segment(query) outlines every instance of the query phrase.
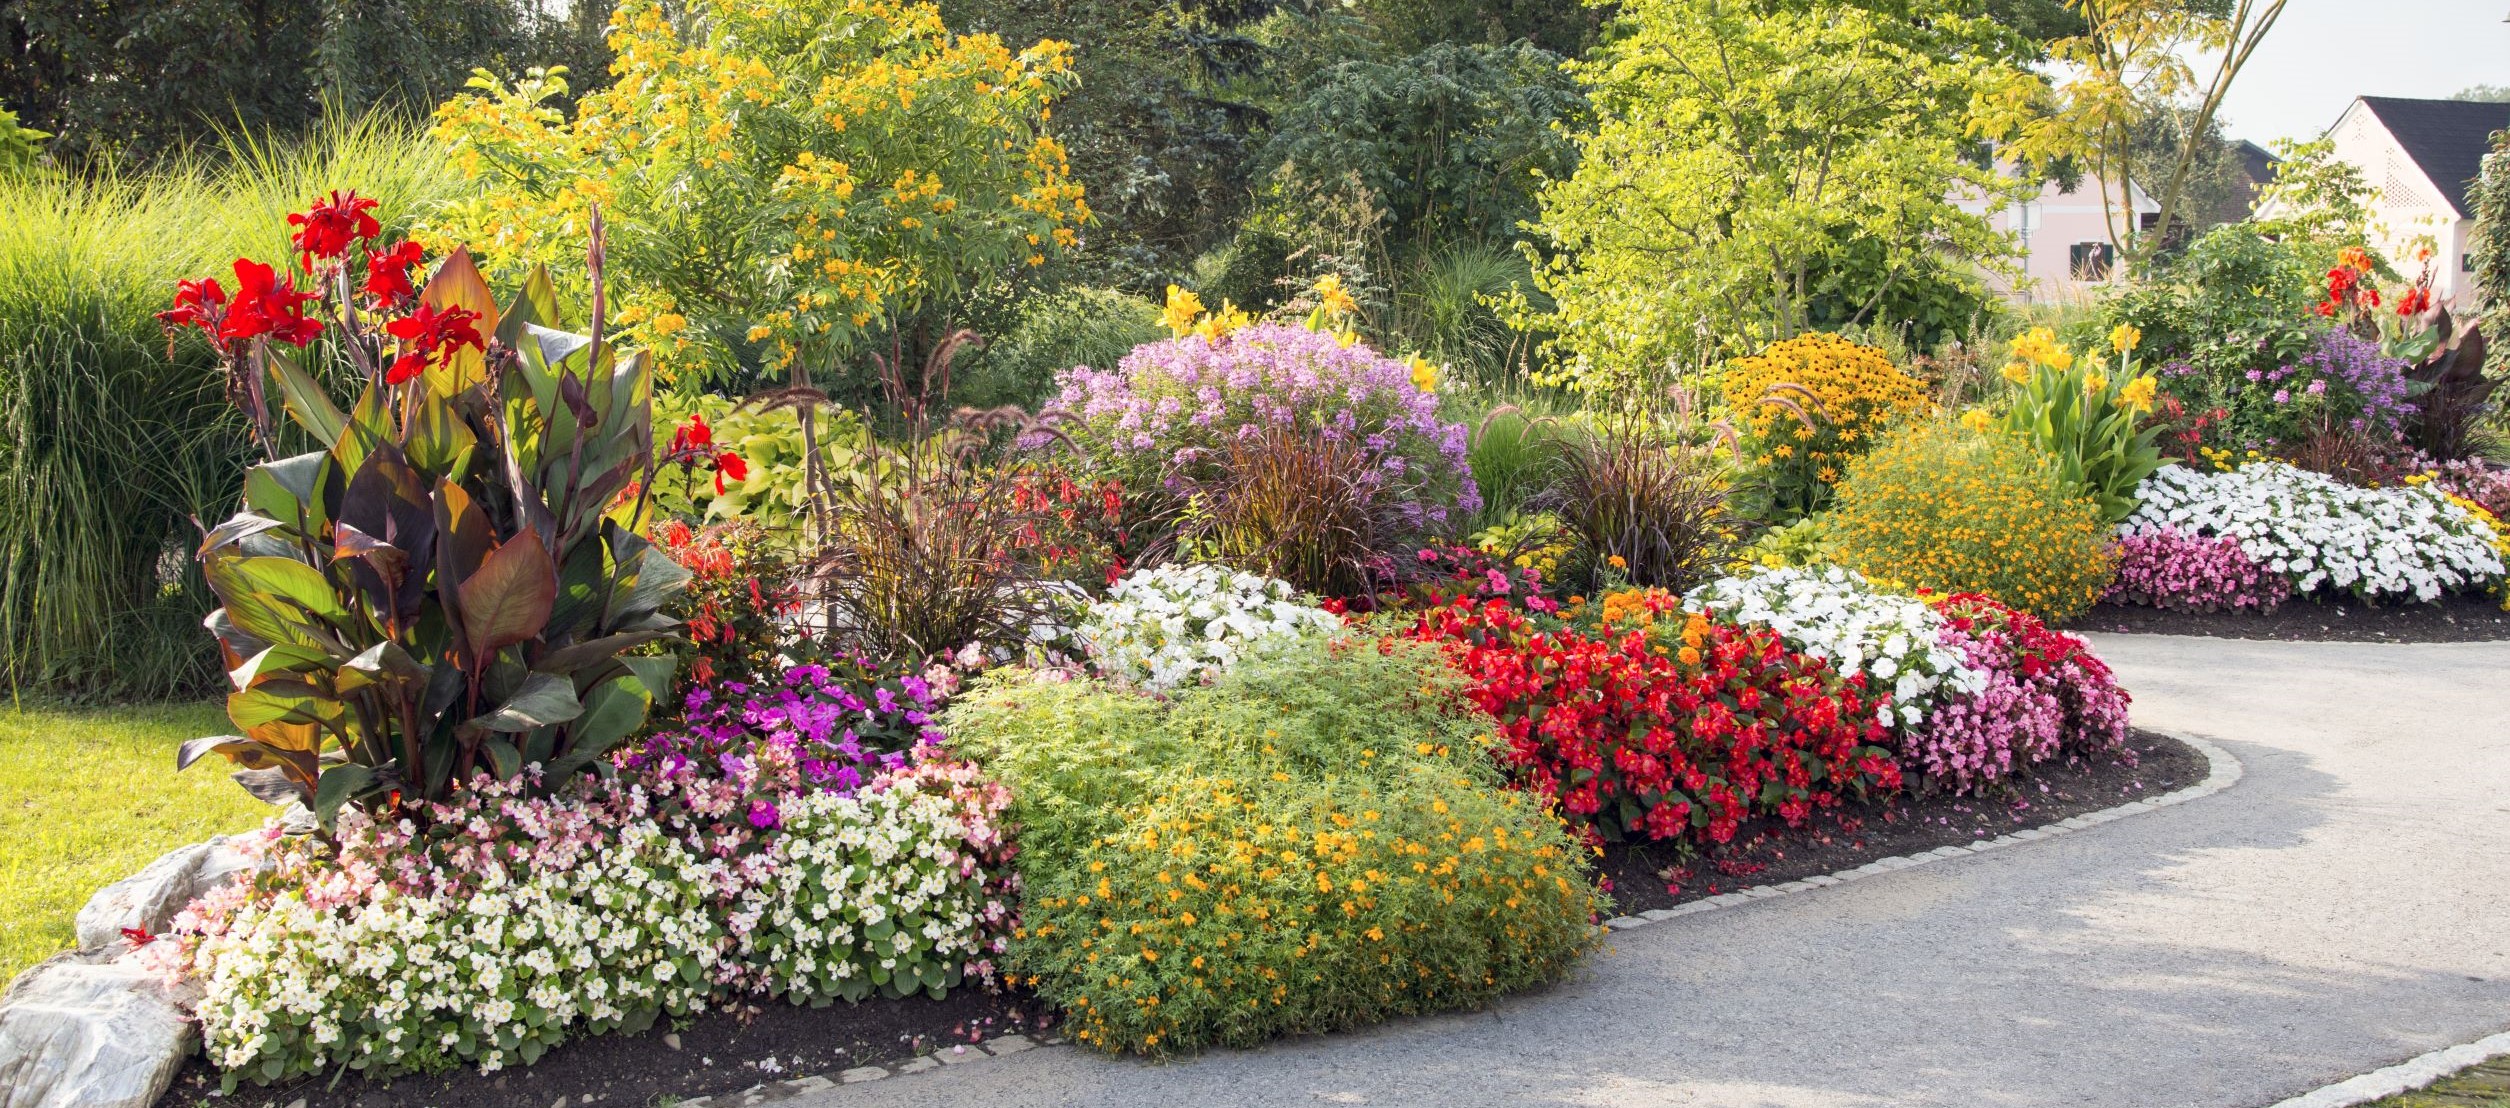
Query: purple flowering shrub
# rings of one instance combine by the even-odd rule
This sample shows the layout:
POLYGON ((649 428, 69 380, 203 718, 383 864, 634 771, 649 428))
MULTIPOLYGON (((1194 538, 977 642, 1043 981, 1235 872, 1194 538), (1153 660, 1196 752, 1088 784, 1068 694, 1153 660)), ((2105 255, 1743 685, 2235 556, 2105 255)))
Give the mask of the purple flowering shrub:
POLYGON ((1077 419, 1071 437, 1096 469, 1135 488, 1163 487, 1175 493, 1226 463, 1229 445, 1278 429, 1360 444, 1375 478, 1401 497, 1398 510, 1412 526, 1427 529, 1443 524, 1451 511, 1476 512, 1483 502, 1466 463, 1468 434, 1464 424, 1440 420, 1437 396, 1415 382, 1412 367, 1356 342, 1346 346, 1333 336, 1291 324, 1258 323, 1209 341, 1197 335, 1141 345, 1111 371, 1078 366, 1061 373, 1055 406, 1077 419))
POLYGON ((2117 544, 2119 555, 2117 576, 2106 597, 2106 601, 2196 612, 2239 611, 2271 611, 2291 595, 2291 584, 2283 574, 2272 572, 2249 556, 2235 539, 2223 536, 2200 536, 2168 525, 2122 535, 2117 544))
MULTIPOLYGON (((736 681, 697 685, 686 693, 679 727, 651 734, 619 755, 620 768, 649 770, 668 780, 690 775, 733 777, 748 775, 763 754, 795 765, 801 784, 809 789, 851 793, 882 773, 898 770, 937 746, 944 737, 934 721, 938 706, 956 684, 955 672, 940 666, 921 674, 886 675, 857 655, 838 655, 823 662, 789 665, 773 685, 758 689, 736 681)), ((774 827, 776 817, 772 797, 754 800, 749 818, 759 827, 774 827)))
POLYGON ((1958 594, 1938 603, 1944 622, 1937 640, 1987 679, 1980 691, 1953 695, 1928 712, 1923 722, 1902 732, 1903 763, 1953 793, 1978 793, 2036 764, 2065 755, 2127 758, 2128 695, 2082 638, 2050 628, 2035 617, 1973 594, 1958 594))

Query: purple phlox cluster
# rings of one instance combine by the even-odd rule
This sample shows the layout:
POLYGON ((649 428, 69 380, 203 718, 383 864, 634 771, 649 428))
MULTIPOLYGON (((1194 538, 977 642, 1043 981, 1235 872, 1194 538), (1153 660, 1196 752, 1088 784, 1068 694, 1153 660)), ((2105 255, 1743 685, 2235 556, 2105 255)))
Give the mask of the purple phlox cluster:
POLYGON ((1140 345, 1112 371, 1077 366, 1062 373, 1055 406, 1078 418, 1083 426, 1074 437, 1102 461, 1137 478, 1159 475, 1174 488, 1183 486, 1182 468, 1210 460, 1232 439, 1250 439, 1269 429, 1285 429, 1361 444, 1387 482, 1426 481, 1435 495, 1404 505, 1404 514, 1423 524, 1443 523, 1450 510, 1478 511, 1483 502, 1466 463, 1468 436, 1465 424, 1440 421, 1437 395, 1416 385, 1410 366, 1359 343, 1344 345, 1333 336, 1291 324, 1259 323, 1214 340, 1194 336, 1140 345))
POLYGON ((2235 538, 2199 536, 2167 525, 2125 534, 2118 541, 2118 574, 2107 595, 2109 601, 2196 612, 2235 611, 2271 611, 2292 595, 2291 583, 2281 574, 2270 571, 2246 553, 2235 538))
POLYGON ((2397 432, 2411 413, 2406 361, 2384 355, 2376 341, 2359 337, 2341 329, 2332 329, 2322 334, 2314 347, 2291 364, 2268 370, 2251 369, 2246 376, 2251 382, 2274 387, 2273 400, 2279 404, 2292 403, 2296 387, 2309 396, 2330 398, 2353 431, 2397 432))

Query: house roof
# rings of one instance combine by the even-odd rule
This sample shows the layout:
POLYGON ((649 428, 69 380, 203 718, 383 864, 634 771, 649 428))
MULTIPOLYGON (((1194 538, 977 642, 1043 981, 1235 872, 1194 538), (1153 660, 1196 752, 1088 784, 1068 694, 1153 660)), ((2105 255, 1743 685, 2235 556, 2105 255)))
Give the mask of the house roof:
POLYGON ((2482 157, 2489 151, 2492 132, 2510 127, 2510 103, 2414 99, 2361 96, 2361 100, 2462 217, 2470 210, 2466 198, 2469 183, 2480 173, 2482 157))
POLYGON ((2273 179, 2275 168, 2281 160, 2268 150, 2252 141, 2240 140, 2234 148, 2234 153, 2240 160, 2242 169, 2250 184, 2255 185, 2267 183, 2273 179))

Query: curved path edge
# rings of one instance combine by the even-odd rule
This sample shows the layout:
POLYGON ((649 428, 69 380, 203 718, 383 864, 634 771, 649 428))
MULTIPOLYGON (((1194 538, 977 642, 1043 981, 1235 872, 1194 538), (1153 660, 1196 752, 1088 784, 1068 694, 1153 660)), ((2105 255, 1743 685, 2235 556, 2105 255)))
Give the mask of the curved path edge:
POLYGON ((2394 1065, 2348 1079, 2276 1103, 2269 1108, 2348 1108, 2425 1087, 2460 1070, 2510 1054, 2510 1030, 2468 1043, 2429 1052, 2394 1065))
MULTIPOLYGON (((1869 877, 2070 834, 2135 815, 2192 801, 2229 789, 2245 772, 2239 760, 2220 746, 2194 734, 2173 729, 2146 727, 2147 731, 2179 741, 2204 755, 2210 768, 2204 780, 2177 790, 1965 845, 1950 845, 1912 855, 1881 858, 1857 867, 1780 884, 1760 886, 1605 921, 1604 926, 1617 933, 1674 918, 1850 882, 1869 877)), ((1062 1035, 1035 1037, 1014 1033, 897 1062, 764 1084, 750 1089, 677 1102, 679 1108, 745 1108, 777 1102, 835 1087, 948 1068, 993 1057, 1045 1047, 1068 1047, 1062 1035)), ((2450 1072, 2510 1051, 2510 1032, 2471 1044, 2448 1048, 2272 1106, 2276 1108, 2344 1108, 2425 1084, 2450 1072), (2349 1099, 2311 1099, 2408 1069, 2423 1076, 2388 1078, 2413 1081, 2349 1099), (2427 1073, 2417 1068, 2445 1055, 2449 1060, 2427 1073), (2481 1055, 2464 1053, 2486 1047, 2481 1055)))

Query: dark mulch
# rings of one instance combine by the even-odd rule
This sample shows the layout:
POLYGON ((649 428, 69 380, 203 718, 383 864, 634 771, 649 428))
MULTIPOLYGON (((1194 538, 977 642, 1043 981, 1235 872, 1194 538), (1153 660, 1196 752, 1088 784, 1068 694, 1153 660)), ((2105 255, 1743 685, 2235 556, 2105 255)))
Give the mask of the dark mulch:
POLYGON ((2285 641, 2425 642, 2488 641, 2510 639, 2510 613, 2502 610, 2498 599, 2483 593, 2452 594, 2435 603, 2370 606, 2353 599, 2295 599, 2268 613, 2194 613, 2136 606, 2100 604, 2069 626, 2076 631, 2124 632, 2285 641))
POLYGON ((1949 845, 1963 845, 2173 791, 2201 782, 2210 768, 2203 754, 2174 739, 2140 730, 2129 733, 2134 764, 2110 760, 2043 763, 2009 795, 1908 797, 1844 806, 1816 814, 1804 827, 1789 829, 1774 821, 1749 821, 1727 845, 1683 860, 1670 845, 1608 844, 1601 862, 1621 914, 1664 908, 1718 894, 1850 869, 1884 857, 1911 855, 1949 845))
POLYGON ((739 1091, 756 1085, 906 1058, 1009 1032, 1041 1030, 1042 1003, 1019 992, 989 995, 972 985, 935 1002, 921 997, 814 1008, 769 1002, 710 1013, 675 1031, 661 1025, 643 1034, 594 1036, 568 1042, 531 1065, 483 1075, 468 1067, 435 1076, 406 1076, 386 1085, 351 1075, 330 1088, 328 1075, 285 1086, 240 1086, 234 1095, 218 1096, 219 1075, 197 1056, 189 1060, 157 1107, 277 1108, 301 1102, 307 1108, 545 1108, 558 1103, 654 1106, 670 1096, 683 1099, 739 1091))

